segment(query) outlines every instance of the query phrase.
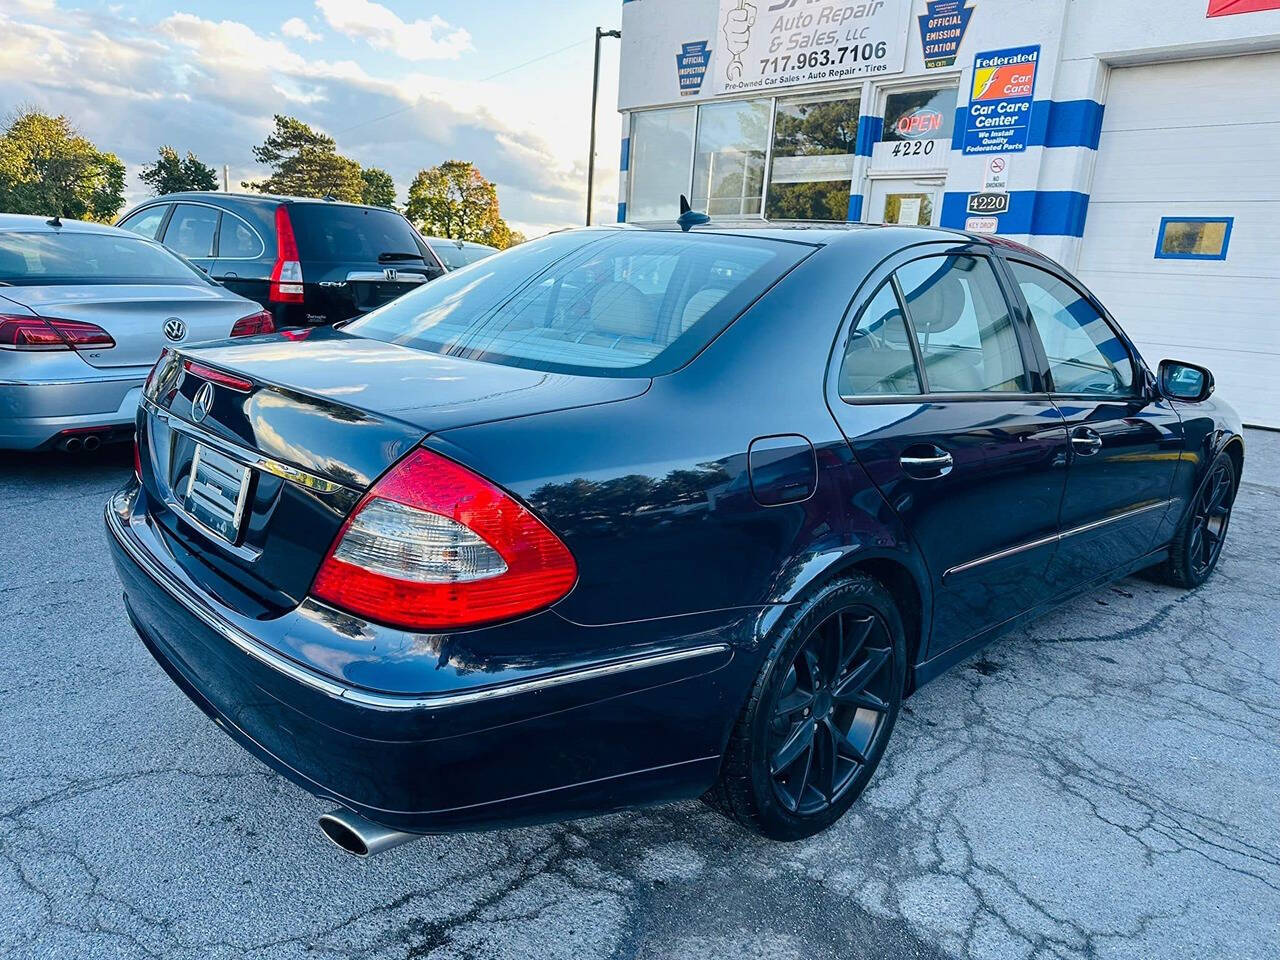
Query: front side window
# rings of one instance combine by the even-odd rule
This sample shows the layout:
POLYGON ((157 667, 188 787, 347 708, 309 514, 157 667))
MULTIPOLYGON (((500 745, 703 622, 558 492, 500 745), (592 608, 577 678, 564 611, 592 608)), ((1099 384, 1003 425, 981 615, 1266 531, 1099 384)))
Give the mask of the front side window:
POLYGON ((645 111, 633 114, 631 139, 630 190, 627 217, 630 221, 674 221, 679 215, 679 197, 688 192, 691 160, 696 119, 696 107, 691 106, 664 110, 645 111))
POLYGON ((839 376, 839 392, 842 397, 855 397, 897 395, 917 395, 923 392, 901 307, 892 283, 886 281, 860 315, 849 339, 839 376))
POLYGON ((165 245, 176 252, 191 259, 211 258, 220 211, 209 206, 179 203, 176 207, 166 230, 164 240, 165 245))
POLYGON ((780 101, 777 106, 774 129, 773 150, 766 215, 769 219, 792 220, 845 221, 848 217, 861 101, 855 97, 780 101))
POLYGON ((713 216, 758 216, 761 211, 770 108, 770 101, 747 101, 708 105, 700 108, 693 173, 692 206, 713 216))
POLYGON ((1031 312, 1033 322, 1048 358, 1054 391, 1058 393, 1115 396, 1131 394, 1134 379, 1134 369, 1128 351, 1102 316, 1070 285, 1050 272, 1011 260, 1008 265, 1031 312))
POLYGON ((1019 392, 1027 389, 1026 375, 1016 331, 1000 285, 991 263, 986 258, 966 256, 930 257, 909 263, 896 272, 924 366, 925 388, 932 393, 1019 392))
POLYGON ((550 235, 449 274, 370 313, 343 329, 351 333, 439 354, 547 371, 603 376, 652 376, 672 371, 690 359, 776 281, 814 249, 808 245, 757 238, 640 231, 583 231, 550 235))

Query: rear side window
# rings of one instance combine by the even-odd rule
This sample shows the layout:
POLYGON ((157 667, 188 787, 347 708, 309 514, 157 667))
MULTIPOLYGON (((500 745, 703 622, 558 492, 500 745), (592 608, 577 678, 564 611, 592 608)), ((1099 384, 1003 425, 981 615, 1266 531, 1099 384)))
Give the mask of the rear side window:
POLYGON ((0 281, 16 285, 35 285, 57 283, 156 282, 209 283, 201 274, 157 244, 127 234, 63 233, 12 233, 0 233, 0 281))
POLYGON ((252 259, 264 254, 264 246, 257 234, 243 221, 231 214, 224 212, 219 236, 217 256, 221 258, 252 259))
POLYGON ((923 392, 901 307, 892 282, 885 282, 864 310, 851 334, 840 371, 839 390, 842 397, 889 395, 915 395, 923 392))
POLYGON ((1131 394, 1134 379, 1134 369, 1128 351, 1105 320, 1078 291, 1052 273, 1015 261, 1009 261, 1009 267, 1031 311, 1033 322, 1048 359, 1055 393, 1122 396, 1131 394))
POLYGON ((164 242, 170 249, 192 259, 211 258, 220 212, 216 208, 200 205, 178 203, 165 231, 164 242))
POLYGON ((813 250, 808 245, 749 237, 631 231, 578 231, 549 236, 486 259, 461 272, 448 275, 373 312, 345 328, 349 332, 437 353, 542 370, 602 375, 650 376, 671 371, 690 359, 777 280, 813 250))
POLYGON ((965 256, 931 257, 909 263, 896 272, 924 366, 923 377, 929 393, 1017 392, 1027 390, 1026 375, 1017 336, 1004 294, 991 264, 986 258, 965 256))
POLYGON ((420 258, 423 254, 416 233, 405 218, 391 210, 322 203, 290 203, 288 210, 302 261, 356 262, 377 263, 381 254, 410 254, 420 258))

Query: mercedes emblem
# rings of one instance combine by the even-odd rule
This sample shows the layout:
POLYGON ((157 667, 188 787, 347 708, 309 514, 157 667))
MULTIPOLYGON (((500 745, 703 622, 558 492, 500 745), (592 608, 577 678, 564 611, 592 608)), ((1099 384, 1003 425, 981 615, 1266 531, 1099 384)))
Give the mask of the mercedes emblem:
POLYGON ((214 389, 212 383, 206 382, 197 390, 192 402, 192 418, 197 423, 203 422, 207 416, 212 406, 214 398, 214 389))

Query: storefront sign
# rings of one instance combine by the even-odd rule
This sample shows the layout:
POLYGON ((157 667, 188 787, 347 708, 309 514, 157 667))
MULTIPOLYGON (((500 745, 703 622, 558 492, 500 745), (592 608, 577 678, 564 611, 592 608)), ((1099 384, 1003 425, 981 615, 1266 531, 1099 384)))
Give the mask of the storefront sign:
POLYGON ((930 0, 926 4, 926 13, 918 17, 925 69, 949 67, 954 66, 963 37, 973 11, 973 7, 964 5, 964 0, 930 0))
POLYGON ((969 195, 967 199, 966 212, 970 214, 984 216, 999 215, 1007 212, 1009 208, 1009 194, 1002 192, 984 192, 969 195))
POLYGON ((1002 156, 995 156, 988 160, 985 169, 984 180, 982 188, 984 192, 1002 192, 1007 191, 1008 179, 1008 160, 1002 156))
POLYGON ((720 0, 718 24, 720 45, 712 70, 711 92, 715 95, 757 90, 769 90, 801 83, 829 82, 900 73, 904 68, 910 0, 749 0, 720 0))
POLYGON ((963 148, 963 154, 1005 153, 1022 151, 1027 148, 1040 47, 1036 45, 978 54, 975 58, 971 95, 967 112, 963 148))
POLYGON ((681 96, 695 95, 699 93, 707 70, 711 51, 708 47, 708 41, 704 40, 682 44, 681 50, 677 57, 677 74, 681 96))

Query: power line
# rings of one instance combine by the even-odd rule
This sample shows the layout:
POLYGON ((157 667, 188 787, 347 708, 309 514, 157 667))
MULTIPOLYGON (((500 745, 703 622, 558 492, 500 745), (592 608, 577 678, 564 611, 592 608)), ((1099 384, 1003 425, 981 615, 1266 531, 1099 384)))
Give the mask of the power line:
MULTIPOLYGON (((584 39, 553 50, 472 82, 477 83, 484 83, 492 80, 592 41, 588 39, 584 39)), ((384 120, 415 108, 418 104, 416 98, 414 102, 379 116, 361 122, 334 132, 335 137, 366 125, 384 120)))

